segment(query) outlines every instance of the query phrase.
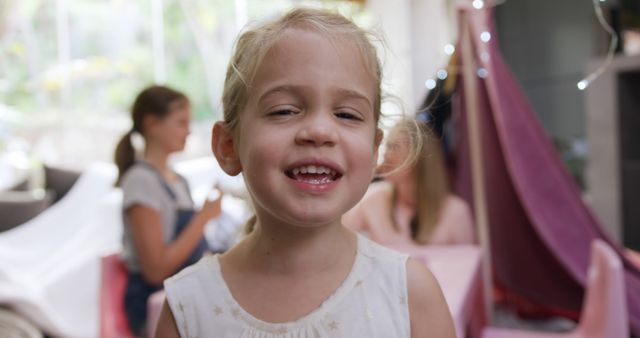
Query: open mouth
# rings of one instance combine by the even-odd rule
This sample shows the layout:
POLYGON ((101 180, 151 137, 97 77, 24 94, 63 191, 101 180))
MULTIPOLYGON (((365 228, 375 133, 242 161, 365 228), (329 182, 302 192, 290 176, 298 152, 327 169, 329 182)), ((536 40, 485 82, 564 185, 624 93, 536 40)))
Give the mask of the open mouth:
POLYGON ((342 177, 342 174, 336 170, 324 165, 303 165, 285 171, 285 175, 294 180, 305 183, 318 185, 331 183, 342 177))

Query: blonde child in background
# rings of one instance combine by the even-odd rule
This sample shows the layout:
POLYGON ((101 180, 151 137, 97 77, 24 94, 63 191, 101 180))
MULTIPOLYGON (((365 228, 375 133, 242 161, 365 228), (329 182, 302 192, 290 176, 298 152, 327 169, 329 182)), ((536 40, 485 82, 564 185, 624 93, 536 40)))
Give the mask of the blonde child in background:
POLYGON ((437 281, 424 266, 402 254, 384 248, 342 226, 340 217, 362 198, 373 175, 382 134, 377 125, 380 114, 380 67, 375 50, 364 31, 342 16, 313 9, 295 9, 277 20, 246 31, 240 36, 228 69, 223 96, 224 121, 214 124, 212 145, 214 153, 222 168, 231 175, 242 173, 255 207, 255 226, 245 239, 224 254, 209 256, 165 281, 167 299, 158 322, 157 337, 420 337, 454 338, 452 320, 437 281))
POLYGON ((472 215, 468 204, 450 191, 441 142, 433 132, 427 122, 406 118, 398 121, 390 131, 387 137, 384 159, 378 170, 383 180, 372 183, 364 198, 342 218, 344 225, 353 230, 367 234, 367 237, 383 245, 399 249, 405 249, 418 245, 449 245, 474 243, 474 226, 472 215), (420 151, 415 159, 410 158, 412 145, 419 145, 420 151))

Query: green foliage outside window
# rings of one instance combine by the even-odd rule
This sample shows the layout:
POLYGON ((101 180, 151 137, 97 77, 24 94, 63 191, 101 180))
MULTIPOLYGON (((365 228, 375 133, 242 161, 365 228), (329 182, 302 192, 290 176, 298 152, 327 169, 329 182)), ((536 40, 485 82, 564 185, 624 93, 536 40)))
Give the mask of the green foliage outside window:
POLYGON ((115 138, 126 129, 129 122, 129 107, 134 97, 144 87, 159 81, 185 92, 192 101, 195 123, 211 121, 222 117, 220 99, 228 59, 235 39, 244 21, 258 20, 278 14, 297 4, 309 5, 335 9, 357 21, 364 16, 364 6, 353 1, 231 0, 68 0, 62 1, 28 0, 14 1, 0 0, 0 126, 0 154, 10 138, 19 137, 31 144, 41 143, 42 135, 52 132, 65 134, 60 129, 106 129, 110 139, 104 142, 115 143, 115 138), (153 5, 162 3, 161 29, 154 28, 153 5), (162 36, 162 48, 154 48, 154 37, 162 36))

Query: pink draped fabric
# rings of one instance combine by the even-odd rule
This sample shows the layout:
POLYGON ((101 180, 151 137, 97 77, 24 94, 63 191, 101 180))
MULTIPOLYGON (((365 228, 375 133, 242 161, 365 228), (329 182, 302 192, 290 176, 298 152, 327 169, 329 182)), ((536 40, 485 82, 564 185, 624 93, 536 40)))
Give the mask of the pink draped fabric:
MULTIPOLYGON (((590 209, 582 202, 580 190, 568 172, 500 54, 494 29, 491 9, 463 8, 460 12, 460 20, 469 20, 469 26, 459 25, 470 30, 473 52, 477 66, 486 69, 486 77, 475 77, 482 142, 482 153, 488 213, 491 251, 495 281, 509 293, 527 301, 548 309, 555 309, 557 313, 577 313, 580 309, 589 258, 590 242, 597 237, 603 239, 612 245, 623 258, 626 271, 625 279, 631 328, 635 335, 640 335, 640 272, 622 254, 622 247, 608 238, 590 209), (484 42, 480 37, 485 30, 491 33, 491 40, 484 42)), ((463 81, 470 80, 459 74, 458 93, 454 97, 452 115, 454 122, 455 148, 454 189, 473 206, 467 127, 467 113, 463 81)), ((461 56, 461 63, 470 62, 461 56)), ((461 51, 459 42, 456 50, 461 51)))

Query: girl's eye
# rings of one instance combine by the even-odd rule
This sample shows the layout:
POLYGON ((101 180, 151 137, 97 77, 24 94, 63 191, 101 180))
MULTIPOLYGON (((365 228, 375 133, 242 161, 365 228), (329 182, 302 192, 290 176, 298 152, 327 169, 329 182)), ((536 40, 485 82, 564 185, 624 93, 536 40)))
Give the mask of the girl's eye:
POLYGON ((353 120, 360 121, 362 120, 359 116, 353 113, 347 112, 338 112, 334 115, 337 117, 341 119, 353 120))
POLYGON ((280 116, 295 115, 297 112, 293 110, 287 109, 280 109, 282 110, 278 110, 270 112, 268 115, 273 116, 280 116))

